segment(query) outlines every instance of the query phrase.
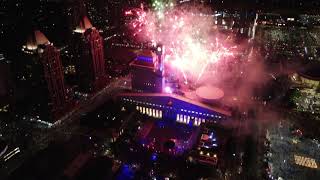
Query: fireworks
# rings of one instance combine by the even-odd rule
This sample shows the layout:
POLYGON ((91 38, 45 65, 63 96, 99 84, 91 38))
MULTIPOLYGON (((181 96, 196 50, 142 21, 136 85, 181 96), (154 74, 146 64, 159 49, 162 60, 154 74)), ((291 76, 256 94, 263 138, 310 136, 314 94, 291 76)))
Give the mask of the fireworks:
POLYGON ((174 7, 174 3, 173 0, 155 0, 152 2, 152 6, 154 10, 160 12, 158 11, 163 12, 167 9, 172 8, 174 7))
POLYGON ((153 44, 160 43, 166 47, 165 58, 165 63, 181 72, 185 82, 191 79, 197 81, 201 78, 203 74, 213 70, 216 64, 223 59, 233 55, 231 45, 228 49, 225 38, 213 31, 213 17, 201 14, 201 13, 195 10, 184 10, 172 8, 165 8, 158 0, 153 3, 155 6, 155 11, 150 11, 136 10, 137 17, 130 24, 130 25, 134 32, 134 36, 143 40, 152 42, 153 44))

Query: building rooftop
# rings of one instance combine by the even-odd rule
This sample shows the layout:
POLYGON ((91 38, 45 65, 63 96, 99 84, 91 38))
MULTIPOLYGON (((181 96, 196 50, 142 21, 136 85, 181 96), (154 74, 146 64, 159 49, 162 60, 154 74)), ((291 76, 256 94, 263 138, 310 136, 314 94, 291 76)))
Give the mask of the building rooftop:
POLYGON ((194 100, 192 100, 182 96, 174 94, 160 93, 123 93, 118 96, 138 97, 158 97, 171 98, 179 100, 202 108, 222 114, 226 116, 231 116, 231 112, 227 110, 225 110, 221 108, 210 106, 194 100))
POLYGON ((93 27, 90 21, 87 16, 84 16, 79 23, 79 24, 74 31, 75 32, 79 33, 83 33, 88 29, 92 28, 93 27))
POLYGON ((202 100, 207 101, 211 101, 218 100, 224 97, 224 93, 223 90, 220 89, 216 87, 210 86, 202 86, 197 89, 196 90, 196 95, 202 100))
POLYGON ((38 30, 33 31, 29 36, 28 35, 27 41, 25 45, 25 49, 26 48, 29 50, 33 50, 37 49, 39 45, 42 45, 50 43, 46 36, 40 31, 38 30))
POLYGON ((138 52, 137 51, 137 56, 130 64, 130 66, 136 66, 150 68, 155 69, 153 68, 157 65, 156 62, 156 54, 150 50, 142 50, 138 52))

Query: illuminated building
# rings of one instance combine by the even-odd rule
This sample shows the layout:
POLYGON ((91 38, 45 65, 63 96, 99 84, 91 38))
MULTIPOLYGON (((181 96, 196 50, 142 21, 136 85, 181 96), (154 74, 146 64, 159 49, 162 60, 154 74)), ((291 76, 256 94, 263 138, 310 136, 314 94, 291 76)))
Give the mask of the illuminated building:
POLYGON ((195 152, 191 154, 192 160, 202 164, 211 165, 216 165, 218 161, 218 144, 217 137, 218 139, 216 132, 213 130, 205 129, 202 133, 199 141, 197 145, 197 148, 195 152))
POLYGON ((157 93, 127 93, 119 95, 120 100, 124 107, 132 107, 141 113, 146 115, 152 117, 159 119, 169 119, 181 124, 187 124, 193 126, 199 126, 204 123, 217 122, 215 121, 228 120, 231 116, 231 112, 226 110, 214 107, 177 95, 173 94, 157 93))
POLYGON ((47 45, 43 51, 42 58, 41 56, 42 63, 44 70, 44 76, 48 85, 49 95, 51 99, 52 106, 52 110, 54 114, 55 117, 59 117, 64 110, 63 107, 65 107, 67 98, 67 94, 64 82, 64 78, 60 57, 60 52, 51 44, 52 45, 47 45))
POLYGON ((23 52, 30 58, 27 60, 33 61, 33 67, 31 67, 32 72, 29 76, 40 76, 36 79, 40 82, 36 82, 37 86, 36 88, 42 89, 46 89, 47 91, 49 102, 50 100, 49 107, 53 120, 57 120, 58 118, 62 116, 66 109, 67 104, 67 91, 64 82, 64 78, 63 71, 60 58, 60 53, 58 49, 52 45, 42 32, 35 30, 32 34, 28 39, 27 43, 23 47, 23 52))
POLYGON ((188 124, 196 126, 200 126, 202 123, 209 122, 213 122, 217 120, 227 119, 232 115, 229 111, 211 106, 209 104, 214 105, 218 105, 219 100, 224 96, 224 92, 218 88, 210 87, 202 87, 197 90, 196 94, 199 96, 197 100, 190 99, 176 94, 172 94, 172 89, 169 87, 164 87, 165 83, 163 75, 163 54, 164 48, 160 45, 155 48, 155 52, 150 50, 145 50, 139 53, 134 61, 130 64, 132 69, 132 80, 131 82, 133 90, 139 93, 128 93, 119 95, 125 106, 132 105, 141 113, 159 119, 172 119, 179 123, 188 124))
MULTIPOLYGON (((145 50, 141 51, 130 65, 132 70, 131 74, 132 78, 131 83, 133 92, 129 93, 123 93, 118 95, 118 99, 122 105, 122 109, 127 110, 134 110, 145 116, 151 117, 155 121, 148 121, 139 128, 136 137, 141 146, 152 152, 159 152, 174 155, 181 155, 191 150, 197 143, 199 135, 203 127, 209 124, 230 120, 231 114, 229 110, 223 109, 216 106, 220 100, 224 96, 224 92, 218 88, 212 87, 200 87, 196 93, 197 98, 192 99, 191 97, 174 94, 171 87, 165 86, 163 61, 163 47, 160 45, 151 50, 145 50), (213 95, 211 91, 214 91, 213 95)), ((196 161, 207 164, 213 165, 217 165, 217 144, 216 139, 211 132, 206 139, 202 139, 201 143, 205 144, 203 148, 199 146, 201 150, 197 153, 205 153, 204 157, 200 155, 192 156, 196 161)))
MULTIPOLYGON (((180 155, 192 149, 197 142, 199 138, 198 138, 202 128, 207 125, 229 120, 231 116, 231 112, 229 111, 207 105, 197 101, 191 100, 179 95, 163 93, 125 93, 117 95, 124 109, 134 109, 144 115, 155 119, 155 121, 148 121, 137 133, 138 140, 143 147, 153 151, 157 151, 168 154, 175 155, 180 155)), ((211 134, 208 135, 209 138, 202 140, 205 145, 201 151, 206 152, 205 157, 199 157, 198 161, 208 162, 208 164, 217 164, 217 156, 216 152, 217 144, 215 135, 211 134)))
POLYGON ((103 88, 106 82, 105 65, 104 56, 103 39, 100 35, 98 30, 94 27, 92 25, 87 17, 85 15, 80 22, 78 27, 74 30, 75 36, 76 41, 74 42, 76 46, 76 56, 77 72, 79 79, 79 85, 82 90, 91 92, 96 91, 103 88))
POLYGON ((132 84, 132 89, 139 92, 144 92, 161 93, 164 88, 163 66, 162 59, 162 50, 160 46, 158 50, 158 47, 155 54, 152 50, 145 50, 138 54, 137 58, 130 64, 131 68, 132 84))
POLYGON ((318 166, 315 159, 307 157, 300 156, 298 155, 294 155, 295 164, 300 165, 298 166, 303 166, 308 168, 317 169, 318 167, 318 166))

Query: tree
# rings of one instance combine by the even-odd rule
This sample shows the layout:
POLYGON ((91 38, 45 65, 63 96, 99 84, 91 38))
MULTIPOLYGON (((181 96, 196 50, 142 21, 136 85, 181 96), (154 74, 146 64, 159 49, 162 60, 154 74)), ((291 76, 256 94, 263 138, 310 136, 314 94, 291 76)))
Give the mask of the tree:
POLYGON ((297 98, 298 100, 301 96, 301 92, 297 89, 290 89, 283 98, 283 102, 285 103, 287 107, 292 108, 296 108, 296 104, 297 98))

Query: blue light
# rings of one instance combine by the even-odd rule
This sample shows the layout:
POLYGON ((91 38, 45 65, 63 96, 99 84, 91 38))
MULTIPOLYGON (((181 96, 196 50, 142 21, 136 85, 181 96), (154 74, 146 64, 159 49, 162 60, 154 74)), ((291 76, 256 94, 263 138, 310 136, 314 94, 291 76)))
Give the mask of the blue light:
POLYGON ((118 180, 129 180, 134 179, 134 173, 130 166, 126 164, 125 164, 121 167, 120 172, 116 178, 118 180))
POLYGON ((193 127, 193 121, 190 120, 188 125, 189 127, 193 127))
POLYGON ((164 128, 166 124, 164 123, 166 122, 160 121, 158 122, 157 123, 158 127, 160 128, 164 128))
POLYGON ((142 61, 150 63, 153 63, 153 58, 152 57, 142 56, 138 56, 137 59, 138 61, 142 61))
POLYGON ((152 162, 153 161, 156 161, 157 159, 157 154, 155 153, 153 153, 151 157, 152 162))

